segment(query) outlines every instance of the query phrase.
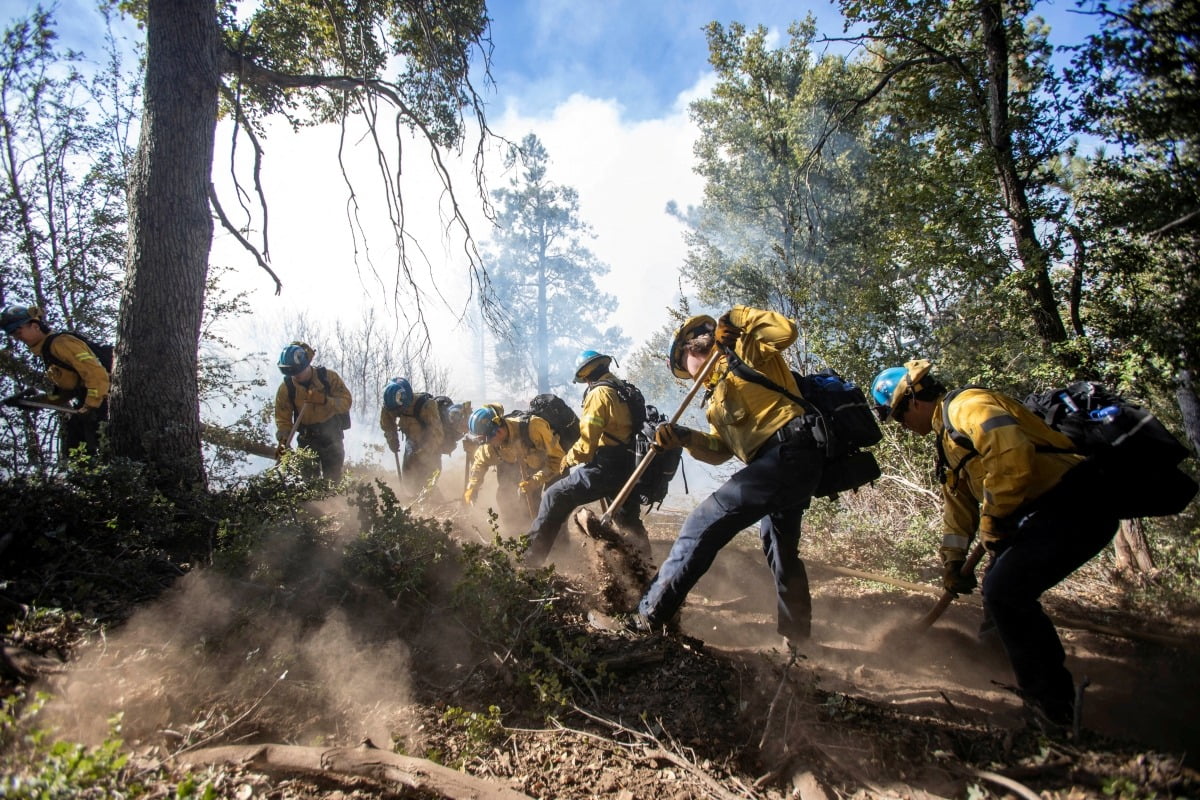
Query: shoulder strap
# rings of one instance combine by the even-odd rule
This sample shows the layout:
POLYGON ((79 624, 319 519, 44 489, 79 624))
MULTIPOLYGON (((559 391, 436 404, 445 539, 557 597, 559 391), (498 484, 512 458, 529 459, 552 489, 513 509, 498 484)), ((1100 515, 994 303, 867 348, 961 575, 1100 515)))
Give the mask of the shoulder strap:
POLYGON ((330 392, 330 384, 327 377, 327 369, 323 366, 319 366, 315 370, 318 378, 324 387, 326 395, 330 392))
POLYGON ((55 332, 47 335, 44 340, 41 353, 43 361, 47 366, 55 365, 75 372, 74 368, 54 355, 52 351, 52 344, 61 334, 61 332, 55 332))
POLYGON ((820 414, 819 410, 805 399, 790 392, 747 364, 729 348, 722 348, 729 365, 730 372, 742 379, 762 386, 778 393, 782 394, 798 404, 808 413, 820 414))

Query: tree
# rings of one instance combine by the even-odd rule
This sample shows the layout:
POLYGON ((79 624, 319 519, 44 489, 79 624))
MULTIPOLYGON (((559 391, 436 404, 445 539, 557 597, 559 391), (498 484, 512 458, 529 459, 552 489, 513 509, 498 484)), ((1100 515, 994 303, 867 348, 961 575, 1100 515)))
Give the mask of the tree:
POLYGON ((1114 9, 1101 4, 1102 27, 1076 55, 1069 76, 1081 99, 1077 121, 1082 127, 1112 143, 1112 152, 1103 149, 1087 162, 1078 187, 1081 227, 1100 287, 1092 319, 1110 343, 1107 359, 1123 383, 1174 390, 1186 434, 1194 448, 1200 449, 1200 406, 1194 380, 1200 368, 1200 270, 1195 257, 1200 248, 1200 4, 1193 0, 1168 3, 1134 0, 1114 9))
POLYGON ((520 159, 521 169, 511 180, 509 187, 493 192, 497 210, 497 230, 487 258, 497 301, 504 308, 509 324, 507 336, 496 346, 499 372, 510 384, 534 386, 539 394, 571 382, 574 374, 574 359, 582 348, 614 353, 629 345, 618 326, 602 327, 604 320, 615 311, 617 301, 613 295, 600 291, 596 282, 610 271, 583 245, 591 230, 580 220, 577 191, 554 183, 547 178, 549 155, 535 134, 528 134, 510 160, 510 168, 520 159))
MULTIPOLYGON (((480 47, 486 69, 486 13, 482 0, 332 1, 316 6, 296 0, 258 2, 245 20, 237 19, 238 3, 231 0, 147 0, 125 4, 143 17, 148 38, 142 127, 129 190, 130 206, 126 274, 119 317, 110 435, 114 452, 151 465, 162 488, 178 498, 204 485, 197 385, 197 349, 214 213, 250 247, 250 243, 229 220, 211 186, 216 122, 222 110, 252 145, 256 166, 262 159, 263 120, 277 114, 298 125, 363 118, 374 136, 381 105, 394 109, 396 128, 414 132, 428 142, 449 191, 449 179, 440 159, 440 149, 460 146, 465 128, 462 112, 469 107, 483 130, 481 104, 468 75, 473 48, 480 47), (395 69, 395 78, 382 77, 389 68, 395 69)), ((392 178, 400 173, 381 150, 380 161, 396 231, 400 271, 407 270, 400 186, 392 178)), ((264 222, 259 264, 269 270, 269 246, 264 222)), ((466 229, 455 199, 452 216, 466 229)), ((479 280, 478 262, 469 257, 472 272, 479 280)))
MULTIPOLYGON (((82 73, 80 54, 59 50, 51 14, 39 8, 7 28, 0 47, 0 305, 39 305, 54 328, 76 330, 98 341, 111 341, 125 237, 125 180, 129 152, 127 132, 134 119, 131 111, 135 82, 125 74, 110 34, 108 62, 90 78, 82 73)), ((15 472, 28 463, 44 467, 52 464, 55 416, 47 413, 19 420, 6 408, 5 417, 12 424, 13 442, 22 441, 7 466, 15 472)), ((5 351, 0 373, 22 385, 40 381, 42 368, 23 348, 5 351)))

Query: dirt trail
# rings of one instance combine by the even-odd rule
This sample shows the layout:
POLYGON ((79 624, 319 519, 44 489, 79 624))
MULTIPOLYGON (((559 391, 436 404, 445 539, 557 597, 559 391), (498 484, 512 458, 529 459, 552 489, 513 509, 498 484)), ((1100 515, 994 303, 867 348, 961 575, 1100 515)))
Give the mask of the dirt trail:
MULTIPOLYGON (((849 579, 811 565, 809 571, 814 597, 814 638, 803 651, 806 666, 815 673, 822 689, 862 698, 912 715, 954 718, 1016 728, 1024 724, 1020 701, 1009 688, 1015 681, 999 641, 981 642, 975 634, 982 614, 979 606, 959 601, 927 632, 916 632, 914 624, 934 604, 935 598, 849 579)), ((1089 679, 1083 702, 1083 726, 1113 738, 1134 741, 1182 757, 1192 766, 1200 761, 1200 639, 1191 638, 1186 646, 1178 648, 1059 626, 1069 668, 1077 681, 1089 679)), ((784 640, 775 633, 775 600, 773 585, 755 536, 742 534, 719 554, 713 566, 691 594, 682 614, 683 632, 717 649, 781 650, 784 640)), ((551 558, 566 572, 582 571, 585 558, 577 540, 558 545, 551 558)), ((651 530, 654 558, 660 562, 670 547, 675 525, 656 525, 651 530)))

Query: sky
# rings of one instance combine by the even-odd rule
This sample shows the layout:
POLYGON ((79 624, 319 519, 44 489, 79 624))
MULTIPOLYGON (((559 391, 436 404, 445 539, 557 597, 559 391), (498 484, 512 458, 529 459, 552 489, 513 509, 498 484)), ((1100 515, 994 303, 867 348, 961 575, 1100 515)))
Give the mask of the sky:
MULTIPOLYGON (((611 270, 597 284, 620 301, 614 318, 637 347, 669 321, 666 309, 690 290, 677 277, 686 254, 682 226, 665 211, 670 201, 683 208, 700 202, 704 184, 691 168, 696 129, 687 116, 688 104, 712 87, 704 28, 712 20, 765 26, 782 43, 789 22, 812 12, 823 35, 836 36, 843 32, 840 18, 831 3, 770 0, 494 0, 490 2, 493 86, 483 87, 490 130, 511 142, 536 132, 550 154, 549 179, 578 190, 581 216, 595 233, 589 248, 611 270)), ((217 228, 211 262, 236 268, 225 281, 230 289, 249 291, 255 313, 232 332, 247 351, 261 351, 272 383, 274 358, 291 337, 288 327, 300 314, 329 326, 339 321, 350 328, 370 310, 393 313, 394 259, 371 142, 354 136, 339 144, 337 130, 328 127, 297 132, 275 124, 267 132, 263 182, 270 206, 271 266, 285 284, 281 293, 232 238, 217 228), (354 238, 347 220, 347 190, 335 155, 340 146, 355 184, 366 241, 354 238)), ((458 318, 469 300, 460 240, 444 233, 446 198, 428 168, 428 147, 405 143, 402 178, 407 226, 425 257, 417 262, 425 310, 432 322, 434 359, 450 367, 453 385, 444 390, 483 402, 497 399, 493 387, 480 385, 471 334, 458 318)), ((57 17, 63 42, 101 58, 92 0, 59 0, 57 17)), ((476 239, 485 247, 491 231, 469 173, 470 144, 465 158, 449 160, 459 200, 476 239)), ((1078 42, 1088 19, 1072 12, 1075 3, 1056 0, 1041 6, 1059 44, 1078 42)), ((214 179, 227 211, 237 220, 238 204, 228 175, 230 129, 219 127, 214 179)), ((506 185, 502 153, 495 146, 486 156, 489 190, 506 185)), ((12 0, 3 1, 6 20, 12 0)))

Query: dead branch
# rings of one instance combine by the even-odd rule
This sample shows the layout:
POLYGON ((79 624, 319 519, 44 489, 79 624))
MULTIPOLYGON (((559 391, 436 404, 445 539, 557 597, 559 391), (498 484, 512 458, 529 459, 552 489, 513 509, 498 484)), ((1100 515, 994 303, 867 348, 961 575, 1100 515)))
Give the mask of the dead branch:
POLYGON ((398 784, 414 790, 450 800, 533 800, 528 795, 510 788, 418 758, 396 754, 378 748, 368 740, 356 748, 323 748, 272 744, 216 747, 192 752, 178 761, 185 766, 201 766, 232 764, 263 772, 320 775, 342 774, 398 784))
POLYGON ((260 267, 269 274, 276 284, 276 296, 281 293, 282 285, 281 281, 266 262, 263 256, 258 251, 231 222, 226 215, 219 201, 214 185, 210 181, 209 192, 210 203, 225 229, 232 234, 243 247, 254 256, 260 267))

